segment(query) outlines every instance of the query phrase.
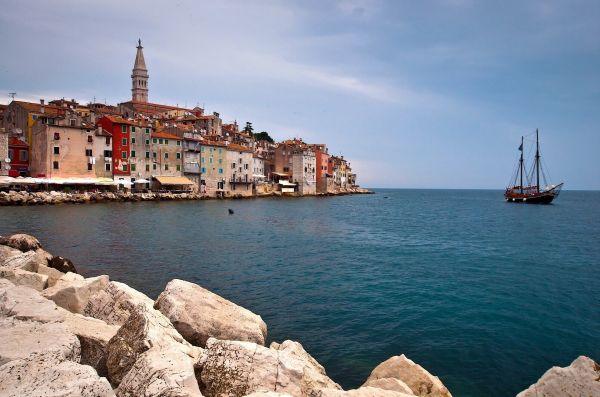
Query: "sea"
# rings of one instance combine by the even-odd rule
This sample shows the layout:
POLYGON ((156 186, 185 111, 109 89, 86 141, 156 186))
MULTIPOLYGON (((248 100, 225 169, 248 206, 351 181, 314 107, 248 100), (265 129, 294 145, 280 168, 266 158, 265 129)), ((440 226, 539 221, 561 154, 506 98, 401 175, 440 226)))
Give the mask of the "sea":
POLYGON ((22 232, 36 235, 48 251, 70 258, 84 276, 106 274, 156 298, 169 280, 176 278, 194 282, 262 316, 268 326, 269 341, 296 340, 325 367, 329 376, 345 388, 359 388, 376 365, 394 355, 405 355, 441 379, 454 396, 513 396, 534 383, 552 366, 567 366, 581 354, 600 360, 600 192, 564 191, 552 206, 505 203, 500 190, 376 190, 374 195, 209 201, 121 203, 17 207, 0 207, 0 234, 22 232))

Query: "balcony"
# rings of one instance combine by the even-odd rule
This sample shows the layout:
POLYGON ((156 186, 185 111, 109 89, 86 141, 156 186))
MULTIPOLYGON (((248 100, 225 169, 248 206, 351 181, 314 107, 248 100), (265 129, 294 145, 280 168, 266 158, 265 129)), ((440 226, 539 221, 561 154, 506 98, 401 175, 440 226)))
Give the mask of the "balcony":
POLYGON ((240 177, 236 178, 229 178, 229 180, 228 180, 230 184, 252 184, 253 182, 254 181, 250 178, 249 180, 247 177, 243 178, 240 177))

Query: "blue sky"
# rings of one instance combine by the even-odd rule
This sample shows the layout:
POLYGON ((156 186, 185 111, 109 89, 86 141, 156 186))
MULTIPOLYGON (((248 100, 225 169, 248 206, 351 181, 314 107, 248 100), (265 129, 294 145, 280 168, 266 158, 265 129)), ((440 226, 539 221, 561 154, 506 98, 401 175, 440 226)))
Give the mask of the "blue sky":
POLYGON ((521 136, 540 128, 544 158, 554 182, 564 181, 570 189, 600 189, 600 1, 523 1, 483 2, 467 0, 405 1, 349 0, 329 1, 63 1, 4 0, 0 12, 1 53, 0 72, 0 102, 8 103, 7 93, 15 91, 18 99, 33 100, 67 97, 86 102, 93 98, 113 104, 130 99, 130 77, 138 37, 142 39, 148 71, 151 102, 205 107, 208 112, 219 111, 224 121, 253 122, 256 130, 267 130, 277 139, 301 137, 310 142, 327 143, 332 153, 345 155, 359 174, 359 184, 371 187, 502 188, 509 182, 521 136))

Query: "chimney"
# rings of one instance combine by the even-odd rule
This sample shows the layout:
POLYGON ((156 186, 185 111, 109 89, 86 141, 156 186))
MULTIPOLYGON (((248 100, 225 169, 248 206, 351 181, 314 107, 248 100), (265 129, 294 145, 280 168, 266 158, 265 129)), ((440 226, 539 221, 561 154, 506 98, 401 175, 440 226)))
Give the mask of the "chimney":
POLYGON ((45 103, 44 99, 40 99, 40 104, 43 106, 45 103))

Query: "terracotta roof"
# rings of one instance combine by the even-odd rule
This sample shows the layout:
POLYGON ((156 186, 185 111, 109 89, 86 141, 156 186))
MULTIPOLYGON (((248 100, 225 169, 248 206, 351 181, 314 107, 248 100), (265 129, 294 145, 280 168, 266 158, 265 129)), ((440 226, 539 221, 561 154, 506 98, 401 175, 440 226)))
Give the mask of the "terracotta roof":
POLYGON ((153 103, 146 102, 132 101, 128 101, 121 104, 132 105, 136 110, 141 109, 145 107, 147 112, 163 112, 169 110, 179 110, 188 112, 193 113, 193 110, 177 106, 165 105, 153 103))
POLYGON ((172 134, 162 131, 156 131, 151 134, 152 138, 161 138, 177 140, 182 140, 182 138, 172 134))
POLYGON ((39 103, 35 103, 20 101, 13 101, 12 103, 16 104, 24 109, 28 112, 33 113, 43 114, 51 117, 62 116, 65 114, 66 109, 58 106, 52 105, 42 105, 39 103), (42 113, 42 107, 44 108, 44 112, 42 113))
POLYGON ((28 144, 16 137, 9 137, 9 141, 8 142, 9 146, 15 146, 28 147, 28 144))
POLYGON ((204 140, 201 144, 201 145, 208 146, 213 146, 226 147, 227 145, 223 142, 218 141, 204 140))
POLYGON ((240 145, 236 144, 230 144, 228 145, 227 146, 227 150, 242 152, 252 152, 253 150, 245 146, 240 145))
POLYGON ((101 128, 99 132, 99 130, 96 130, 95 134, 98 136, 112 136, 112 133, 108 131, 103 128, 101 128))
POLYGON ((144 127, 149 127, 150 123, 142 121, 143 120, 132 120, 126 119, 120 116, 112 115, 104 115, 103 118, 105 118, 109 119, 112 123, 119 124, 124 124, 134 126, 144 127))

